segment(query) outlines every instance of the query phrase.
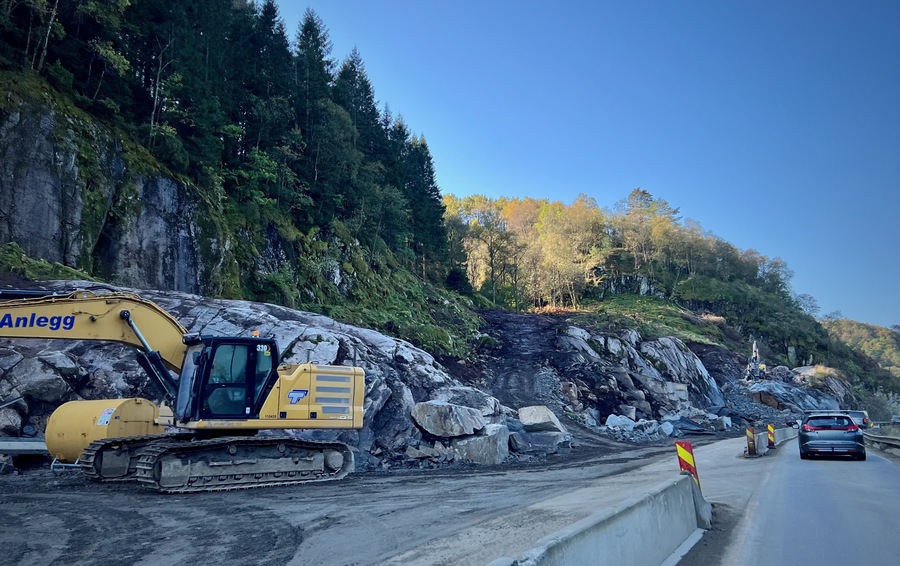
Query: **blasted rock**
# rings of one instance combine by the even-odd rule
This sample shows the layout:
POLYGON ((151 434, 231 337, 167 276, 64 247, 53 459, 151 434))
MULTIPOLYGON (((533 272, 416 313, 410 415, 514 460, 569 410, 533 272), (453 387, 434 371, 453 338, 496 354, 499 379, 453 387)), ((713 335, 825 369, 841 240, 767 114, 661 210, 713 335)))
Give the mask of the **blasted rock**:
POLYGON ((17 390, 24 397, 58 405, 62 403, 70 392, 69 386, 61 376, 49 369, 39 359, 25 359, 9 371, 7 375, 10 381, 18 384, 17 390))
POLYGON ((527 432, 536 432, 545 431, 567 433, 567 429, 560 422, 553 412, 544 405, 519 408, 518 417, 527 432))
POLYGON ((0 435, 13 436, 19 436, 22 426, 22 418, 18 411, 9 407, 0 409, 0 435))
POLYGON ((475 436, 454 439, 451 446, 459 459, 480 464, 493 465, 502 463, 509 455, 509 443, 510 433, 505 425, 495 424, 489 424, 484 427, 483 434, 475 436))
POLYGON ((432 401, 434 400, 416 404, 412 410, 412 417, 416 424, 426 431, 434 436, 449 438, 472 435, 484 428, 487 423, 479 410, 474 409, 441 401, 432 401))
POLYGON ((522 431, 512 433, 509 438, 509 446, 511 451, 521 454, 553 454, 558 452, 560 446, 566 446, 571 442, 571 438, 569 434, 558 432, 527 432, 522 431))
POLYGON ((609 427, 621 428, 629 431, 633 430, 636 424, 634 420, 626 416, 612 414, 607 417, 605 425, 609 427))

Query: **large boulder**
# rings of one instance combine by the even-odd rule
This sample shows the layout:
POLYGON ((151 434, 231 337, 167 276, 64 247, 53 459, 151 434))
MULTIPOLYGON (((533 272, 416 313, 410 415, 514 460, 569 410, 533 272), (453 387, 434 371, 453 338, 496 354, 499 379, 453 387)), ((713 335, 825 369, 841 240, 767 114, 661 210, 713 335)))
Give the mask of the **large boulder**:
POLYGON ((527 432, 523 430, 510 433, 509 446, 511 451, 522 454, 550 454, 557 453, 561 446, 566 446, 570 445, 572 438, 568 433, 556 432, 549 431, 543 432, 527 432))
POLYGON ((537 432, 546 431, 567 433, 566 429, 560 422, 554 413, 550 409, 545 406, 532 406, 520 408, 518 412, 518 417, 524 427, 525 431, 532 432, 537 432))
POLYGON ((480 464, 494 465, 499 464, 506 460, 509 455, 509 442, 510 432, 506 426, 499 424, 489 424, 484 427, 483 434, 455 439, 451 443, 453 449, 459 459, 480 464))
POLYGON ((21 361, 23 357, 19 352, 4 348, 0 348, 0 371, 7 371, 13 367, 21 361))
POLYGON ((630 431, 634 429, 636 422, 631 418, 627 416, 613 414, 608 416, 605 423, 607 427, 621 428, 625 430, 630 431))
POLYGON ((4 408, 0 408, 0 435, 13 436, 18 436, 22 429, 22 418, 18 411, 10 407, 6 407, 4 408))
POLYGON ((68 396, 70 389, 68 383, 57 373, 37 358, 26 358, 8 371, 7 376, 9 383, 13 385, 15 392, 27 399, 32 399, 47 403, 57 403, 68 396))
POLYGON ((449 438, 472 435, 484 428, 487 423, 479 411, 471 408, 439 401, 428 401, 426 402, 418 403, 413 407, 412 416, 416 424, 433 436, 449 438))
POLYGON ((500 416, 502 411, 502 406, 497 399, 481 391, 471 387, 455 385, 453 386, 447 386, 437 390, 432 395, 432 400, 437 401, 442 401, 453 404, 468 407, 477 410, 481 415, 487 419, 494 419, 500 416))

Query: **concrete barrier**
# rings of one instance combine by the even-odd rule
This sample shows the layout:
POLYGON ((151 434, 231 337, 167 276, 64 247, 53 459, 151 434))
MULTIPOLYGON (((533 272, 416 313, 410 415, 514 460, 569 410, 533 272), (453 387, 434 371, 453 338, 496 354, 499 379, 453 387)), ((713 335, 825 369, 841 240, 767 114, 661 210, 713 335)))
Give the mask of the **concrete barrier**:
POLYGON ((680 475, 650 491, 634 498, 617 507, 599 512, 563 530, 542 539, 519 559, 503 558, 491 562, 489 566, 569 566, 577 564, 590 564, 596 566, 639 566, 663 564, 672 557, 676 563, 702 535, 702 529, 710 528, 711 506, 703 498, 691 475, 680 475))
MULTIPOLYGON (((711 526, 712 507, 703 497, 692 476, 685 474, 664 483, 618 506, 594 514, 556 533, 540 540, 519 558, 503 557, 490 562, 487 566, 564 566, 587 564, 594 566, 639 566, 654 565, 673 566, 680 560, 711 526)), ((784 428, 775 430, 776 446, 797 436, 797 429, 784 428)), ((768 431, 764 430, 755 435, 758 454, 763 455, 768 451, 768 431)))
POLYGON ((10 455, 41 454, 48 454, 48 450, 44 441, 39 439, 2 437, 0 440, 0 454, 10 455))
POLYGON ((776 446, 786 441, 797 437, 800 430, 790 427, 787 428, 781 428, 775 430, 775 440, 776 446))
MULTIPOLYGON (((785 442, 798 436, 798 430, 791 427, 789 428, 781 428, 775 430, 775 443, 776 447, 785 442)), ((768 451, 768 433, 766 429, 761 432, 755 433, 754 436, 756 446, 757 456, 765 455, 768 451)))

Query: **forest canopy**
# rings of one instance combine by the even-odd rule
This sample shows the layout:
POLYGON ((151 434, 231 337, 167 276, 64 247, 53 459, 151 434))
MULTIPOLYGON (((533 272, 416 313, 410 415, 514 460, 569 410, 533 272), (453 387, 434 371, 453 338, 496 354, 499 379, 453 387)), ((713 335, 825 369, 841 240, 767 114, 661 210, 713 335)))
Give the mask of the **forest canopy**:
POLYGON ((424 265, 423 275, 443 279, 447 245, 442 219, 443 209, 430 152, 424 137, 412 133, 401 117, 393 117, 388 109, 379 110, 360 54, 354 50, 339 64, 333 57, 327 29, 315 13, 308 9, 291 37, 274 1, 219 0, 169 1, 0 0, 0 68, 35 72, 96 117, 121 129, 134 141, 147 147, 169 170, 190 180, 197 190, 224 191, 225 207, 242 215, 244 228, 260 237, 266 226, 277 226, 282 236, 342 232, 374 252, 383 246, 410 264, 424 265))

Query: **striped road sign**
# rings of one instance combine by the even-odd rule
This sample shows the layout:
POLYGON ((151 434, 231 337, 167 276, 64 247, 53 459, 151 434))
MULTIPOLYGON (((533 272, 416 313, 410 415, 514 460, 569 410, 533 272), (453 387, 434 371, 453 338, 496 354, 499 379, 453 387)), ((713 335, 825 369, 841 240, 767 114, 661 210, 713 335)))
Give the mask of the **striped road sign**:
POLYGON ((700 487, 700 481, 695 462, 691 443, 687 441, 676 441, 676 449, 678 457, 680 469, 692 475, 697 484, 698 488, 700 487))
POLYGON ((753 456, 757 455, 756 445, 755 440, 755 432, 753 427, 746 427, 747 445, 748 443, 747 453, 749 456, 753 456))

